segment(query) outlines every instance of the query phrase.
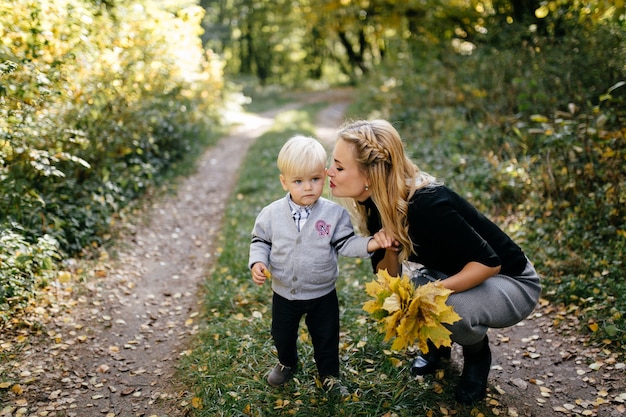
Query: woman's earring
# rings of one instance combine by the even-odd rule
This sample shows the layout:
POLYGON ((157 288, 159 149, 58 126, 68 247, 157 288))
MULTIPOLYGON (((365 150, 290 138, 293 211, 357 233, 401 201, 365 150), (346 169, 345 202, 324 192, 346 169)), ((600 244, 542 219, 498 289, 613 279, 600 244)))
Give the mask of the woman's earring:
POLYGON ((366 183, 365 187, 365 191, 368 191, 369 189, 369 187, 366 183))

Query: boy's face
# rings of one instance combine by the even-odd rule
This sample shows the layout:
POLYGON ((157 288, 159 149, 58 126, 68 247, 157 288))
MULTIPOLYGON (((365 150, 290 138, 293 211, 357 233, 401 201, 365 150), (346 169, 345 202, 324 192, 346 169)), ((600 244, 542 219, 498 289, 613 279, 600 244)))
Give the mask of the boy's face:
POLYGON ((326 176, 326 170, 323 166, 312 172, 306 173, 305 175, 297 176, 289 174, 280 174, 280 180, 284 190, 289 192, 293 202, 300 206, 307 206, 316 202, 322 194, 326 176))

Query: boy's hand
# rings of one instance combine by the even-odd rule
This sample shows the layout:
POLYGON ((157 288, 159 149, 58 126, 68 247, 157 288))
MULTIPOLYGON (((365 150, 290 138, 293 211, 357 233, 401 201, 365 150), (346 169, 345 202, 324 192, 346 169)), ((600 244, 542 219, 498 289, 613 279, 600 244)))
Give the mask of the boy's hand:
POLYGON ((271 278, 271 275, 265 264, 261 262, 257 262, 252 266, 251 271, 252 275, 252 279, 255 284, 260 285, 264 284, 267 279, 271 278))

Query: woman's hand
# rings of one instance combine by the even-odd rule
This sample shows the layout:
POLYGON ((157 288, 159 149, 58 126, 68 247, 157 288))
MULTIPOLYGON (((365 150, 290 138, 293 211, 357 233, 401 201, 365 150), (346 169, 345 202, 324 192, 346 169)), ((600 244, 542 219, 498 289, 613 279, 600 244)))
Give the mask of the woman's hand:
POLYGON ((398 241, 389 234, 383 229, 373 235, 374 239, 380 246, 380 247, 385 249, 385 254, 383 258, 376 266, 376 270, 386 270, 392 276, 399 276, 401 272, 401 267, 398 256, 399 248, 400 245, 398 241))
POLYGON ((252 275, 252 279, 255 284, 260 285, 264 284, 268 277, 270 276, 269 271, 264 263, 258 262, 252 266, 251 271, 252 275))
POLYGON ((399 242, 396 240, 383 229, 380 229, 380 231, 374 234, 373 237, 376 242, 381 248, 386 249, 390 249, 398 251, 399 242))

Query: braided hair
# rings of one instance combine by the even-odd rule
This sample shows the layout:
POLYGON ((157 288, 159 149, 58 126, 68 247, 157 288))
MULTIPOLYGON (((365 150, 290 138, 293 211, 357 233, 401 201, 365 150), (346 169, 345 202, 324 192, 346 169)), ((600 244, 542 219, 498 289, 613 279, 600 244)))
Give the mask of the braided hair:
MULTIPOLYGON (((382 225, 387 232, 400 242, 399 258, 401 262, 406 261, 414 249, 408 233, 408 202, 415 190, 430 185, 436 184, 435 178, 419 169, 406 155, 403 142, 397 130, 386 120, 376 120, 366 121, 362 120, 347 123, 339 130, 337 140, 344 140, 354 146, 354 153, 356 162, 359 168, 368 180, 372 199, 380 213, 382 225)), ((367 230, 367 214, 364 206, 353 202, 351 209, 358 224, 358 228, 363 232, 371 234, 377 231, 367 230)))

